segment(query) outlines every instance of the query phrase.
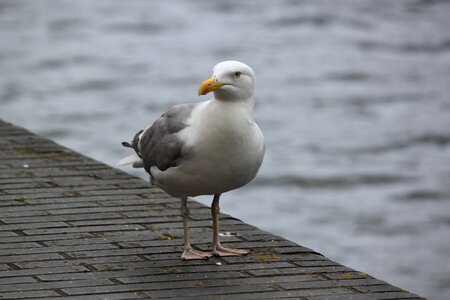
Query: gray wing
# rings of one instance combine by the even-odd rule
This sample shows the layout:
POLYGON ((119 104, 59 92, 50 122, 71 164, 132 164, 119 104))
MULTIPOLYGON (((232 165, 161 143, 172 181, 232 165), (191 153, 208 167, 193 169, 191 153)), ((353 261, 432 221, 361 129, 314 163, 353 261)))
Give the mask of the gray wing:
POLYGON ((132 144, 138 144, 138 154, 143 161, 145 170, 150 173, 150 169, 152 166, 156 166, 163 171, 171 167, 177 166, 180 162, 182 158, 182 151, 183 143, 175 134, 187 126, 186 122, 196 104, 180 104, 172 107, 151 125, 152 126, 143 132, 139 139, 140 133, 135 137, 135 141, 138 138, 140 142, 132 144))

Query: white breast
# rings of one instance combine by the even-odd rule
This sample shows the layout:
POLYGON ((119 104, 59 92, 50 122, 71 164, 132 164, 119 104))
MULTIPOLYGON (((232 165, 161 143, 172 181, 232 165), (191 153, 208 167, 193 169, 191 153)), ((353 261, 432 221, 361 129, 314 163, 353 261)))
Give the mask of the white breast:
POLYGON ((189 155, 177 168, 168 169, 164 177, 166 189, 170 181, 171 186, 175 191, 171 194, 177 195, 186 194, 190 196, 222 193, 245 185, 255 177, 264 157, 264 143, 263 136, 259 128, 246 108, 238 103, 230 103, 219 101, 208 101, 200 105, 194 110, 188 127, 180 132, 180 136, 186 143, 189 155))

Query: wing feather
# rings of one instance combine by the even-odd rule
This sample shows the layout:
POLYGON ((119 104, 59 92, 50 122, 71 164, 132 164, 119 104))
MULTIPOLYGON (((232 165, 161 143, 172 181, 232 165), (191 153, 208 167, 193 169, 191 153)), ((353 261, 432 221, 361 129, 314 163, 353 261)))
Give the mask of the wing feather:
POLYGON ((156 166, 162 171, 164 171, 171 167, 177 166, 182 159, 182 155, 183 141, 175 134, 187 127, 187 122, 196 104, 181 104, 172 107, 151 125, 148 129, 141 133, 139 133, 139 139, 138 143, 133 143, 134 145, 138 144, 138 154, 142 159, 146 171, 150 173, 150 169, 152 166, 156 166))

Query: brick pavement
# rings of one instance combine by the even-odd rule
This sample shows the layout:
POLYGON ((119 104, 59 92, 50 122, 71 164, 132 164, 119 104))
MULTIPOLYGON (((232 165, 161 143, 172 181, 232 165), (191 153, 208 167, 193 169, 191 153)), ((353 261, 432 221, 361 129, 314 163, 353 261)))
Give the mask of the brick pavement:
MULTIPOLYGON (((280 237, 261 230, 225 214, 221 214, 221 229, 232 234, 221 238, 226 244, 243 248, 250 247, 255 250, 247 257, 210 258, 206 261, 181 261, 182 239, 182 225, 179 213, 180 202, 142 180, 89 158, 21 128, 0 120, 0 299, 160 299, 164 298, 187 299, 308 299, 312 300, 333 299, 423 299, 418 296, 330 260, 320 254, 280 237)), ((190 201, 191 215, 190 225, 193 244, 204 250, 209 248, 212 234, 209 208, 194 201, 190 201)))

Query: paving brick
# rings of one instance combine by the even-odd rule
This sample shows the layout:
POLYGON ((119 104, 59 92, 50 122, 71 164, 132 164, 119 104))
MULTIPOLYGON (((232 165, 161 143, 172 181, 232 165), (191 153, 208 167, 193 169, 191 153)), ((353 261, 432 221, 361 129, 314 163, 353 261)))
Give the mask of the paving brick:
POLYGON ((355 290, 366 293, 391 292, 403 291, 402 290, 401 288, 395 287, 391 285, 383 284, 385 285, 366 286, 357 286, 353 287, 355 290))
MULTIPOLYGON (((80 265, 85 266, 102 266, 107 269, 113 266, 115 267, 122 264, 130 264, 135 263, 139 265, 140 264, 144 263, 143 259, 137 256, 116 256, 114 257, 98 257, 90 258, 70 259, 66 259, 46 261, 17 262, 13 264, 17 266, 23 268, 59 267, 66 266, 76 266, 80 265)), ((100 267, 96 269, 100 269, 100 267)))
POLYGON ((292 267, 292 264, 286 262, 274 263, 267 263, 237 264, 231 265, 223 264, 223 262, 210 260, 212 261, 195 261, 183 262, 180 264, 179 260, 152 261, 136 262, 130 262, 111 264, 93 264, 92 266, 99 270, 116 270, 129 269, 152 268, 160 268, 171 269, 178 273, 203 272, 241 271, 252 270, 276 268, 292 267), (221 263, 221 265, 216 265, 217 262, 221 263))
POLYGON ((53 198, 70 197, 75 195, 75 192, 67 190, 68 191, 62 192, 56 192, 58 191, 43 193, 45 192, 35 193, 25 193, 17 195, 18 194, 6 194, 1 197, 1 198, 6 199, 15 199, 19 198, 22 201, 27 201, 35 199, 44 199, 53 198))
POLYGON ((116 277, 117 280, 123 283, 135 283, 158 282, 183 281, 201 280, 218 279, 223 279, 232 278, 238 280, 248 276, 241 272, 233 271, 226 272, 208 272, 186 273, 179 273, 167 272, 167 274, 163 274, 155 275, 155 274, 144 276, 138 276, 116 277))
POLYGON ((0 249, 0 256, 11 255, 23 255, 28 254, 49 253, 72 252, 79 251, 83 251, 95 249, 95 251, 109 249, 117 249, 117 246, 109 244, 94 245, 88 244, 82 245, 66 246, 38 247, 29 248, 13 249, 0 249))
MULTIPOLYGON (((20 184, 27 183, 39 185, 42 184, 47 184, 53 182, 54 182, 54 180, 50 178, 33 178, 31 177, 27 178, 23 178, 13 177, 11 178, 0 178, 0 185, 11 184, 20 184)), ((12 170, 11 174, 14 174, 12 170)), ((22 158, 20 161, 23 162, 22 158)), ((10 169, 10 167, 7 168, 10 169)))
POLYGON ((405 291, 401 292, 386 292, 378 293, 366 294, 376 298, 374 299, 384 300, 403 299, 424 299, 417 295, 407 292, 408 291, 405 291))
POLYGON ((61 259, 62 257, 56 253, 43 253, 45 254, 40 254, 20 255, 16 255, 0 256, 0 263, 13 263, 18 261, 22 262, 29 261, 40 261, 44 260, 61 259))
POLYGON ((322 288, 345 287, 361 286, 376 285, 384 284, 386 283, 376 279, 369 278, 367 279, 333 280, 327 280, 311 282, 302 282, 284 283, 280 283, 279 286, 285 289, 301 289, 322 288))
POLYGON ((9 237, 17 237, 18 235, 17 233, 10 231, 0 231, 0 238, 9 237))
MULTIPOLYGON (((104 196, 79 196, 75 195, 77 190, 72 190, 73 195, 69 195, 64 197, 44 198, 34 199, 27 199, 25 203, 32 204, 51 204, 72 203, 70 202, 79 203, 85 202, 92 203, 97 202, 97 206, 108 206, 103 203, 109 202, 108 201, 116 199, 120 199, 124 202, 125 197, 120 195, 116 196, 112 195, 104 196)), ((138 195, 127 195, 125 200, 143 199, 138 195)), ((146 204, 154 204, 149 202, 146 204)))
POLYGON ((66 227, 70 226, 66 223, 62 222, 41 222, 37 223, 25 223, 21 224, 1 225, 0 227, 0 231, 19 230, 36 229, 49 228, 62 227, 66 227))
POLYGON ((48 299, 48 297, 51 297, 60 296, 60 294, 54 291, 50 290, 43 290, 39 291, 21 291, 5 292, 1 292, 0 296, 4 299, 26 299, 30 298, 34 299, 39 298, 48 299))
POLYGON ((222 259, 228 263, 232 264, 233 263, 240 263, 245 262, 249 263, 260 262, 265 262, 288 261, 294 261, 298 259, 302 259, 303 266, 310 265, 320 265, 319 260, 323 262, 323 264, 330 265, 336 263, 328 262, 325 257, 312 255, 307 256, 283 255, 269 249, 267 252, 266 249, 262 249, 259 251, 254 248, 253 255, 249 255, 244 257, 223 257, 222 259))
MULTIPOLYGON (((21 212, 29 210, 36 211, 42 210, 43 211, 49 211, 57 209, 70 209, 82 207, 85 208, 95 207, 98 205, 97 204, 90 202, 81 202, 73 203, 69 202, 67 203, 51 204, 37 205, 17 206, 13 206, 3 210, 3 212, 16 212, 20 211, 21 212)), ((47 192, 46 195, 48 194, 47 192)))
POLYGON ((121 218, 121 219, 125 218, 123 216, 117 213, 86 213, 88 214, 64 215, 53 215, 33 216, 29 217, 9 218, 0 218, 0 222, 1 221, 6 224, 18 224, 33 223, 37 222, 37 223, 45 221, 50 222, 56 222, 61 221, 66 222, 70 222, 70 224, 77 225, 72 223, 73 221, 84 220, 92 220, 97 221, 107 219, 121 218))
POLYGON ((205 278, 232 278, 247 277, 249 276, 241 272, 235 271, 211 272, 179 273, 176 268, 166 267, 157 268, 157 267, 151 268, 127 269, 112 271, 101 271, 97 270, 96 272, 76 272, 64 274, 48 274, 36 275, 42 281, 73 280, 96 278, 114 278, 118 281, 122 282, 131 283, 157 282, 164 281, 193 280, 197 280, 205 278))
POLYGON ((160 297, 196 297, 202 299, 207 295, 240 294, 246 295, 244 294, 260 293, 266 291, 272 291, 276 288, 265 285, 250 285, 246 286, 234 286, 212 287, 195 287, 191 288, 177 289, 157 291, 144 291, 145 294, 155 298, 160 297))
MULTIPOLYGON (((139 244, 134 244, 134 247, 138 246, 142 247, 149 246, 162 246, 161 239, 162 234, 157 232, 145 231, 128 231, 126 232, 119 232, 115 235, 102 235, 102 234, 95 236, 95 237, 91 235, 86 238, 72 239, 64 239, 48 241, 44 242, 45 245, 52 246, 54 245, 61 246, 79 245, 86 244, 93 244, 114 243, 118 243, 119 246, 126 248, 127 243, 141 243, 139 244), (155 242, 156 241, 157 245, 145 245, 144 243, 147 241, 155 242)), ((164 245, 170 245, 170 243, 166 244, 169 241, 164 241, 164 245)))
POLYGON ((25 205, 27 204, 22 201, 12 200, 4 200, 0 201, 0 207, 18 206, 25 205))
POLYGON ((99 257, 108 256, 106 257, 117 256, 140 255, 155 253, 179 253, 181 247, 177 246, 163 246, 161 247, 135 248, 123 249, 113 249, 105 250, 97 249, 99 250, 79 251, 76 252, 72 251, 65 252, 70 256, 75 258, 88 257, 99 257))
POLYGON ((23 283, 17 283, 13 285, 6 284, 4 285, 0 284, 0 292, 11 292, 20 290, 21 291, 31 291, 53 289, 60 289, 74 287, 88 289, 93 286, 99 289, 102 285, 106 285, 111 283, 110 281, 106 280, 88 279, 90 280, 63 281, 47 282, 23 283))
POLYGON ((104 219, 92 220, 74 221, 69 223, 75 226, 105 225, 128 224, 159 224, 164 222, 167 223, 176 222, 180 222, 182 218, 174 217, 159 217, 137 218, 128 218, 123 217, 115 219, 104 219))
POLYGON ((203 286, 203 281, 200 280, 196 281, 177 281, 176 286, 171 282, 145 283, 145 284, 106 285, 78 288, 65 288, 61 290, 70 295, 85 294, 93 294, 117 292, 130 291, 158 291, 155 294, 146 292, 144 293, 151 296, 154 295, 158 295, 158 297, 167 297, 181 295, 189 296, 211 294, 218 294, 223 293, 224 290, 232 288, 235 293, 240 291, 249 292, 269 290, 273 290, 274 288, 264 284, 257 285, 235 286, 225 287, 222 285, 212 286, 214 287, 203 286))
MULTIPOLYGON (((174 216, 179 217, 180 215, 180 209, 168 209, 165 207, 161 207, 160 211, 156 209, 143 211, 125 211, 123 214, 128 217, 132 218, 141 217, 157 217, 162 215, 167 216, 174 216)), ((195 215, 202 214, 210 216, 210 212, 209 209, 205 208, 204 209, 200 209, 195 211, 191 211, 190 213, 190 217, 194 216, 195 215)))
POLYGON ((38 229, 24 230, 23 232, 28 235, 42 235, 40 234, 46 235, 50 234, 69 233, 95 232, 112 231, 119 231, 140 230, 144 230, 144 227, 134 224, 121 224, 123 225, 100 226, 83 226, 79 227, 61 228, 42 229, 38 229))
MULTIPOLYGON (((305 299, 305 296, 318 295, 327 295, 331 300, 335 296, 343 296, 343 299, 352 300, 354 295, 358 295, 348 289, 342 288, 334 288, 330 289, 318 289, 302 290, 280 291, 272 291, 256 292, 237 294, 230 293, 224 292, 224 294, 218 295, 203 295, 201 299, 204 300, 214 300, 218 299, 227 300, 236 300, 269 299, 305 299)), ((188 297, 184 296, 170 298, 173 299, 178 299, 189 300, 198 299, 198 296, 192 296, 188 297)))
POLYGON ((143 299, 142 295, 138 292, 134 293, 132 292, 128 292, 130 293, 105 293, 97 295, 90 294, 90 295, 65 296, 63 298, 61 297, 49 297, 45 299, 47 300, 118 300, 139 299, 143 299))
POLYGON ((94 162, 90 162, 87 160, 78 159, 74 159, 69 161, 56 160, 52 160, 51 157, 47 158, 42 157, 38 160, 34 159, 27 159, 22 157, 18 159, 16 158, 9 158, 8 160, 10 167, 17 168, 23 167, 24 163, 25 163, 29 166, 28 169, 40 168, 47 167, 64 167, 79 166, 80 164, 93 165, 99 165, 94 162))
POLYGON ((246 271, 250 274, 256 276, 268 276, 272 275, 305 274, 318 273, 325 274, 331 272, 345 271, 343 272, 352 271, 353 270, 349 268, 344 266, 332 266, 330 267, 300 267, 290 268, 274 269, 252 270, 246 271))
POLYGON ((23 249, 43 247, 45 247, 40 244, 35 242, 18 242, 14 243, 10 243, 0 244, 0 251, 7 249, 23 249))
POLYGON ((347 295, 322 296, 317 296, 307 297, 308 300, 371 300, 394 299, 425 299, 419 297, 416 295, 406 292, 390 292, 388 293, 379 293, 371 294, 373 293, 361 294, 357 294, 347 295))
POLYGON ((0 291, 1 289, 1 285, 6 285, 22 283, 33 283, 37 282, 34 278, 30 277, 9 277, 5 278, 1 278, 0 281, 0 291))
POLYGON ((118 195, 116 194, 124 195, 128 195, 133 194, 131 195, 139 194, 143 194, 148 195, 148 189, 140 188, 142 189, 124 189, 106 190, 86 191, 80 191, 79 195, 86 196, 107 195, 118 195))
POLYGON ((20 236, 16 234, 15 236, 10 236, 2 238, 2 243, 28 242, 45 241, 63 240, 70 239, 80 239, 85 238, 92 237, 92 235, 88 233, 69 233, 67 234, 62 234, 44 235, 24 236, 20 236))
MULTIPOLYGON (((76 214, 93 213, 116 212, 137 211, 141 211, 146 209, 150 209, 152 207, 143 205, 138 206, 134 205, 136 206, 128 206, 106 207, 91 207, 71 209, 66 209, 50 210, 47 212, 54 215, 63 214, 76 214)), ((163 207, 161 207, 162 211, 163 207)), ((0 216, 1 218, 1 213, 0 216)))
MULTIPOLYGON (((58 274, 54 276, 61 276, 61 274, 69 274, 73 272, 83 272, 84 275, 87 270, 84 266, 78 265, 71 266, 57 267, 53 266, 49 267, 42 266, 34 268, 26 269, 10 269, 0 270, 0 278, 19 276, 33 276, 45 274, 58 274)), ((0 280, 3 282, 3 279, 0 280)))
POLYGON ((45 184, 38 182, 34 181, 26 182, 17 182, 3 183, 0 181, 2 192, 7 193, 7 190, 14 189, 16 189, 22 192, 23 194, 23 189, 32 188, 38 188, 43 186, 45 184))
MULTIPOLYGON (((49 214, 49 213, 45 211, 40 211, 26 210, 24 211, 13 211, 15 212, 0 211, 0 218, 8 218, 19 217, 38 216, 44 216, 49 214)), ((11 198, 16 199, 18 198, 14 195, 8 195, 8 197, 13 197, 11 198)), ((20 200, 26 200, 26 198, 20 198, 20 200)), ((0 196, 0 202, 2 197, 3 196, 0 196)))
POLYGON ((329 266, 338 266, 339 264, 335 262, 329 260, 322 256, 313 256, 315 255, 307 256, 289 255, 289 257, 293 263, 298 266, 303 267, 308 267, 329 266))
POLYGON ((324 294, 326 295, 322 295, 318 294, 320 295, 310 295, 305 299, 312 300, 374 300, 378 299, 374 296, 369 294, 353 294, 349 295, 345 294, 330 295, 324 294))
POLYGON ((7 194, 12 195, 16 194, 17 195, 28 194, 32 195, 43 194, 49 195, 50 194, 60 194, 62 195, 68 191, 68 189, 61 188, 57 187, 39 187, 35 188, 31 188, 11 189, 3 189, 3 191, 7 194))

